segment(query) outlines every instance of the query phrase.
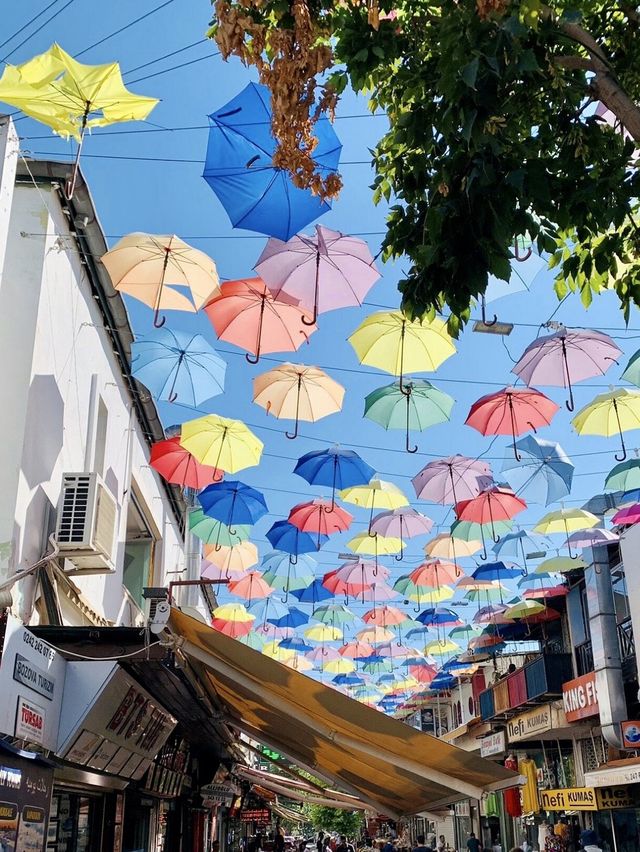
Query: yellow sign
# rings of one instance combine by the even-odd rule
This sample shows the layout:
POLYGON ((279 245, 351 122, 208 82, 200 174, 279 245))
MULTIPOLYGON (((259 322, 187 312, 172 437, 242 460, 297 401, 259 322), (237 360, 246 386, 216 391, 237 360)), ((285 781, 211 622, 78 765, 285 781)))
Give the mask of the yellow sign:
POLYGON ((630 794, 627 786, 619 786, 617 787, 603 787, 596 790, 598 806, 599 809, 605 810, 631 808, 635 807, 635 798, 630 794))
POLYGON ((594 788, 583 787, 581 788, 569 788, 550 790, 543 790, 539 791, 541 809, 548 811, 567 811, 571 810, 594 811, 598 809, 598 802, 594 788))

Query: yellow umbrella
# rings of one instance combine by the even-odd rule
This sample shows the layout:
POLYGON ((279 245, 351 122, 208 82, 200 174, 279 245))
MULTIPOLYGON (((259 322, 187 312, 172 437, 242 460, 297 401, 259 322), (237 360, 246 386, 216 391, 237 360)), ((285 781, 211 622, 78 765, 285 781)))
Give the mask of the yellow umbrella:
POLYGON ((300 420, 313 422, 341 410, 346 389, 317 367, 286 363, 256 377, 253 384, 254 390, 253 401, 278 418, 296 420, 293 434, 285 433, 287 438, 293 439, 297 437, 300 420))
POLYGON ((205 544, 203 550, 205 560, 228 573, 242 573, 257 564, 259 559, 257 546, 248 540, 231 546, 218 545, 218 549, 213 545, 205 544))
POLYGON ((430 642, 423 648, 423 655, 443 656, 451 654, 461 650, 461 646, 449 639, 445 638, 430 642))
POLYGON ((311 641, 323 643, 342 639, 343 633, 341 629, 321 623, 308 628, 304 632, 304 636, 311 641))
POLYGON ((182 425, 180 444, 186 449, 202 464, 210 464, 219 470, 232 473, 259 463, 264 445, 242 421, 225 418, 213 413, 187 422, 182 425))
POLYGON ((228 621, 247 623, 255 620, 255 616, 249 613, 244 605, 236 603, 229 603, 217 607, 212 611, 213 618, 228 621))
POLYGON ((266 643, 263 648, 261 653, 273 659, 283 662, 294 659, 296 655, 296 652, 290 649, 281 648, 278 640, 266 643))
POLYGON ((356 633, 356 637, 360 642, 377 643, 382 643, 387 642, 395 638, 395 634, 389 629, 376 625, 362 629, 356 633))
POLYGON ((397 486, 390 482, 374 478, 366 485, 354 486, 340 491, 340 498, 344 501, 361 507, 370 509, 369 534, 371 536, 371 526, 375 510, 380 509, 392 510, 410 504, 404 493, 397 486))
MULTIPOLYGON (((570 533, 591 528, 600 523, 599 517, 583 509, 567 509, 563 508, 546 514, 534 527, 534 532, 545 534, 564 533, 568 539, 570 533)), ((566 541, 570 558, 574 560, 579 557, 572 555, 570 542, 566 541)))
POLYGON ((597 396, 574 416, 571 421, 578 434, 599 435, 608 437, 619 434, 621 442, 622 456, 615 455, 616 461, 624 461, 627 456, 623 433, 631 430, 640 429, 640 391, 619 388, 597 396))
POLYGON ((391 688, 387 691, 406 690, 414 690, 420 688, 421 685, 417 679, 410 675, 400 675, 387 685, 391 688))
POLYGON ((404 598, 422 605, 429 604, 434 605, 450 599, 454 596, 454 591, 449 585, 443 585, 438 587, 425 589, 425 587, 408 588, 402 595, 404 598))
POLYGON ((324 665, 324 671, 335 674, 346 674, 354 671, 356 667, 355 663, 351 660, 344 658, 331 660, 324 665))
POLYGON ((507 608, 503 614, 505 617, 513 619, 518 619, 536 615, 546 609, 545 605, 533 600, 523 600, 507 608))
POLYGON ((17 107, 24 113, 49 126, 55 133, 66 138, 73 136, 79 143, 75 166, 68 194, 72 197, 80 152, 86 129, 125 121, 145 119, 158 102, 155 98, 137 95, 129 91, 123 83, 119 64, 88 65, 78 62, 58 45, 54 43, 49 50, 20 65, 7 65, 0 79, 0 100, 17 107))
POLYGON ((459 539, 455 539, 450 535, 442 533, 430 540, 424 547, 424 551, 427 556, 449 559, 454 561, 458 558, 471 557, 483 547, 481 541, 466 541, 459 539))
POLYGON ((537 566, 534 573, 538 573, 542 574, 549 573, 563 573, 579 569, 583 569, 588 566, 581 557, 576 558, 559 556, 545 560, 537 566))
POLYGON ((437 317, 432 320, 409 320, 399 311, 386 312, 382 311, 369 315, 348 338, 361 363, 378 368, 400 377, 399 386, 403 390, 402 380, 405 373, 435 371, 441 363, 456 353, 456 349, 448 332, 446 322, 437 317))
POLYGON ((362 533, 357 535, 347 543, 347 547, 356 553, 361 554, 389 555, 399 553, 404 547, 404 542, 399 538, 388 536, 383 536, 378 534, 371 536, 367 533, 362 533))
POLYGON ((313 663, 311 662, 301 655, 296 654, 292 657, 288 657, 280 660, 285 665, 298 671, 308 671, 314 669, 313 663))
POLYGON ((110 275, 114 288, 135 298, 154 309, 154 326, 161 327, 166 319, 159 320, 159 310, 179 310, 189 312, 196 312, 215 295, 219 293, 220 285, 215 263, 207 254, 192 247, 174 235, 156 235, 144 233, 131 233, 122 238, 115 246, 102 256, 101 260, 110 275), (178 287, 188 289, 189 296, 185 295, 178 287))

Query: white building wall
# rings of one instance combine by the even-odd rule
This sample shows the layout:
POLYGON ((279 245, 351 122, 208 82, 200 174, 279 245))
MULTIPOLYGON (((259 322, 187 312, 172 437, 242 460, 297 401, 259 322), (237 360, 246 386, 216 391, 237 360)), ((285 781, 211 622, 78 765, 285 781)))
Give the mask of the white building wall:
MULTIPOLYGON (((114 623, 131 623, 134 613, 122 585, 126 520, 132 481, 157 538, 153 585, 165 585, 170 579, 178 579, 184 560, 183 543, 158 475, 148 466, 148 446, 138 424, 99 311, 56 195, 50 187, 25 184, 15 187, 2 281, 18 292, 17 313, 0 325, 0 356, 7 379, 0 408, 3 430, 12 429, 12 446, 23 445, 13 465, 19 461, 19 476, 15 498, 9 572, 19 571, 38 561, 45 551, 48 533, 53 532, 63 473, 84 471, 93 464, 97 407, 101 398, 109 413, 104 449, 104 479, 120 506, 114 575, 72 576, 93 609, 114 623), (22 406, 24 417, 16 416, 14 401, 22 406)), ((24 580, 13 590, 16 613, 26 621, 33 615, 33 581, 24 580)), ((72 618, 69 607, 63 607, 63 617, 72 618)))

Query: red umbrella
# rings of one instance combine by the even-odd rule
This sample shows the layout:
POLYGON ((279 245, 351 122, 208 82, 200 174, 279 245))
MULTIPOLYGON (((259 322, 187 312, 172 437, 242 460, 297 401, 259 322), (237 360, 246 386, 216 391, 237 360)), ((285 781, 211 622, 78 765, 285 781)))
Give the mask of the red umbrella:
POLYGON ((245 356, 249 363, 256 364, 261 354, 273 352, 287 352, 297 350, 318 327, 314 324, 305 323, 306 313, 294 303, 283 298, 275 299, 260 277, 225 282, 220 289, 220 294, 211 299, 204 309, 214 328, 219 339, 228 341, 252 353, 255 357, 245 356))
POLYGON ((482 397, 472 405, 465 423, 485 435, 511 435, 514 442, 513 450, 517 461, 521 460, 515 445, 516 436, 531 430, 536 432, 539 427, 549 425, 559 408, 557 404, 536 389, 507 387, 497 392, 482 397))
POLYGON ((290 523, 301 531, 321 535, 329 535, 348 530, 353 520, 353 516, 344 509, 334 504, 329 500, 318 498, 312 501, 298 504, 291 509, 288 519, 290 523))
POLYGON ((422 586, 430 588, 439 588, 442 583, 448 583, 455 582, 463 573, 455 563, 434 559, 421 564, 409 574, 409 577, 416 586, 422 586))
POLYGON ((522 594, 523 599, 534 599, 532 600, 567 596, 569 591, 566 585, 559 584, 554 586, 538 588, 539 589, 533 588, 525 590, 522 594))
POLYGON ((426 663, 421 663, 417 664, 409 664, 409 674, 421 683, 428 685, 433 680, 437 673, 436 667, 426 663))
POLYGON ((224 476, 223 472, 211 466, 204 465, 197 461, 193 455, 180 444, 180 435, 154 443, 151 448, 150 465, 168 482, 184 487, 188 487, 201 490, 213 482, 220 482, 224 476))
POLYGON ((530 625, 547 623, 548 622, 557 620, 561 618, 561 613, 547 606, 544 610, 536 614, 520 619, 520 621, 530 625))
POLYGON ((527 508, 526 502, 520 498, 510 489, 498 486, 494 486, 482 492, 473 499, 459 502, 455 507, 455 512, 458 520, 482 524, 491 524, 492 535, 495 542, 499 541, 499 536, 495 535, 494 522, 509 520, 527 508))

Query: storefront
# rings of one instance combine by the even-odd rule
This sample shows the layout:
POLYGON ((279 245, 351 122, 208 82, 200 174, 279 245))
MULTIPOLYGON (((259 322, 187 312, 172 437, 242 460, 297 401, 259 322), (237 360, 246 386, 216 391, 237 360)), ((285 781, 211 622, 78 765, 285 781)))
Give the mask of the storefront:
POLYGON ((48 820, 53 781, 53 771, 51 762, 36 754, 23 751, 12 747, 4 741, 0 741, 0 847, 5 850, 28 850, 28 852, 43 852, 47 840, 48 820))
POLYGON ((594 814, 593 826, 601 839, 603 852, 636 852, 640 847, 640 761, 636 759, 617 761, 585 774, 585 783, 594 789, 598 800, 598 811, 594 814))

